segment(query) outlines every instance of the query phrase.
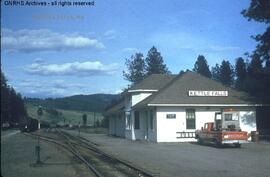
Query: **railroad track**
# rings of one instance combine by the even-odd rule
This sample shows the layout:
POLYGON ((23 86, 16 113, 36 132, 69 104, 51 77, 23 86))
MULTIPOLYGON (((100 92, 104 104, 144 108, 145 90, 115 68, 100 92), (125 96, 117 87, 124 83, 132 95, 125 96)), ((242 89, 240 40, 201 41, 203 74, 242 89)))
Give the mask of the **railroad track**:
MULTIPOLYGON (((115 176, 128 177, 138 177, 136 176, 145 177, 151 177, 158 176, 151 173, 126 161, 120 159, 106 153, 100 149, 98 144, 90 141, 86 139, 77 137, 70 134, 59 129, 56 129, 57 136, 53 135, 54 136, 49 136, 39 135, 41 140, 56 144, 66 149, 70 152, 83 163, 84 163, 93 175, 99 177, 111 177, 115 176)), ((33 135, 36 136, 38 135, 33 135)))

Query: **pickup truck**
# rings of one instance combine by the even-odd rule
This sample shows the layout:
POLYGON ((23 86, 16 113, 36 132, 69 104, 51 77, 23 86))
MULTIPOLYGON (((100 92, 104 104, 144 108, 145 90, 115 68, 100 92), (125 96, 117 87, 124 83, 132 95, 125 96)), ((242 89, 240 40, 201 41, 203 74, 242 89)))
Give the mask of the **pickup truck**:
POLYGON ((235 146, 236 147, 241 147, 241 144, 246 143, 248 143, 248 133, 244 131, 241 131, 239 124, 239 114, 238 112, 231 109, 229 110, 225 110, 221 112, 215 114, 215 122, 211 122, 205 123, 204 127, 200 128, 202 129, 195 132, 195 137, 198 141, 199 143, 203 143, 207 142, 210 143, 214 143, 217 147, 221 147, 223 145, 227 144, 231 144, 235 146))

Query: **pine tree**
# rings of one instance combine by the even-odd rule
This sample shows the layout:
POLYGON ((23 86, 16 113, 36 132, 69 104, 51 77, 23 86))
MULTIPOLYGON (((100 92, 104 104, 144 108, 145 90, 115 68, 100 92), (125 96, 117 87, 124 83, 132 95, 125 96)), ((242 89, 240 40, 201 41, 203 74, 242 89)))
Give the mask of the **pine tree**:
POLYGON ((256 54, 254 55, 253 55, 250 63, 247 69, 248 71, 249 76, 252 77, 258 77, 263 71, 262 60, 260 60, 260 56, 256 54))
POLYGON ((10 104, 9 98, 10 94, 9 93, 9 88, 7 84, 7 81, 4 75, 1 70, 1 124, 5 122, 8 122, 10 116, 9 113, 10 112, 9 107, 9 102, 10 104))
POLYGON ((215 80, 220 81, 220 68, 219 64, 216 64, 214 68, 213 66, 211 70, 212 78, 215 80))
POLYGON ((251 61, 248 67, 248 76, 246 80, 247 90, 251 95, 255 96, 264 102, 268 104, 270 103, 270 94, 269 90, 270 80, 270 0, 251 0, 249 8, 242 11, 241 14, 249 20, 253 20, 262 23, 266 24, 266 32, 251 37, 257 41, 257 45, 251 56, 251 61))
POLYGON ((83 126, 86 126, 87 124, 87 114, 84 113, 82 117, 83 126))
POLYGON ((125 79, 133 83, 134 84, 144 79, 145 75, 145 62, 142 53, 137 53, 134 55, 132 55, 130 59, 126 59, 126 63, 125 64, 127 67, 127 71, 123 71, 123 75, 125 79))
POLYGON ((7 81, 4 75, 1 70, 1 124, 7 122, 13 125, 14 124, 18 123, 24 120, 27 115, 26 109, 25 109, 23 100, 20 94, 18 93, 11 87, 7 84, 7 81))
POLYGON ((223 84, 228 86, 232 86, 234 80, 233 77, 233 68, 229 61, 227 61, 223 60, 220 67, 220 80, 223 84))
POLYGON ((200 74, 209 78, 211 78, 211 73, 209 69, 209 67, 207 63, 207 61, 203 55, 199 55, 196 62, 195 63, 193 70, 194 71, 200 74))
POLYGON ((167 67, 164 63, 163 59, 160 53, 160 52, 157 51, 156 47, 153 46, 148 52, 146 59, 146 73, 147 75, 156 74, 170 74, 170 72, 167 67))
POLYGON ((235 87, 241 90, 246 90, 245 86, 244 83, 245 85, 245 80, 247 76, 247 69, 246 64, 243 58, 240 57, 236 59, 235 71, 236 79, 235 87))
POLYGON ((267 24, 267 28, 265 32, 263 34, 259 34, 254 37, 253 35, 253 37, 258 43, 257 47, 256 45, 256 50, 252 53, 254 54, 258 54, 263 60, 268 61, 270 60, 270 13, 270 1, 268 0, 251 0, 251 2, 249 8, 244 10, 241 12, 243 16, 247 18, 249 21, 252 20, 262 23, 263 23, 267 24))
POLYGON ((265 89, 267 90, 267 85, 266 88, 265 88, 265 84, 266 84, 263 70, 262 61, 258 55, 256 54, 254 55, 253 55, 247 69, 247 76, 246 83, 247 89, 250 94, 259 98, 265 97, 263 96, 266 95, 265 89))

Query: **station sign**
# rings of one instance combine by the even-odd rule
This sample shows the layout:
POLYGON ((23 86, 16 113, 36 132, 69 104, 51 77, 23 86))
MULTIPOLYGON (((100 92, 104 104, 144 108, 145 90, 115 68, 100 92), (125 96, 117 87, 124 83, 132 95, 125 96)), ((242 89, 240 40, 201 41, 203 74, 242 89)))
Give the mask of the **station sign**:
POLYGON ((196 90, 189 90, 188 92, 188 96, 205 96, 220 97, 224 97, 228 96, 228 91, 212 91, 196 90))

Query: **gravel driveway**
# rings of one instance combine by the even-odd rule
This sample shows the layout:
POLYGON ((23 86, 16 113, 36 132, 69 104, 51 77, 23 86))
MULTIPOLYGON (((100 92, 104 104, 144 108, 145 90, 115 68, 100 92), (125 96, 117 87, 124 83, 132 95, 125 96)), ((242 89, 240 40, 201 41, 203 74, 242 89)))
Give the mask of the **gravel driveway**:
POLYGON ((110 137, 106 135, 88 134, 81 133, 81 135, 101 145, 100 148, 114 155, 147 169, 160 176, 169 177, 179 176, 180 177, 207 177, 211 176, 228 177, 270 177, 270 143, 250 143, 242 145, 242 148, 236 148, 228 147, 219 149, 211 146, 203 145, 199 145, 195 143, 155 143, 132 141, 120 138, 110 137))

